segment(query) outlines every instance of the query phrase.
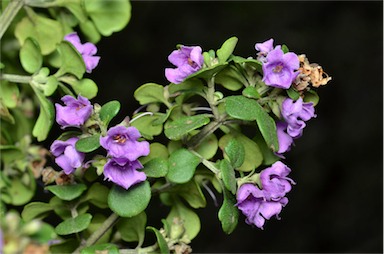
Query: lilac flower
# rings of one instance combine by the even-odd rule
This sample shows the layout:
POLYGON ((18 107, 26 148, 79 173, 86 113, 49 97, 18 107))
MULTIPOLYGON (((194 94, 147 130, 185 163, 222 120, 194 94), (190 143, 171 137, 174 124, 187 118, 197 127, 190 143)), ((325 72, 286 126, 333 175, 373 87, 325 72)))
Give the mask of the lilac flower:
POLYGON ((132 161, 128 161, 122 165, 112 158, 105 164, 104 168, 104 172, 105 179, 109 180, 126 189, 128 189, 132 186, 145 180, 146 178, 145 173, 136 170, 143 168, 142 164, 137 160, 132 161))
POLYGON ((293 138, 297 138, 301 136, 303 130, 306 125, 305 122, 314 117, 316 117, 314 110, 313 103, 309 102, 310 103, 304 103, 301 97, 296 101, 291 100, 293 99, 287 98, 282 102, 282 108, 281 112, 284 119, 288 123, 287 129, 287 133, 293 138))
POLYGON ((88 99, 79 95, 77 100, 68 94, 61 99, 66 106, 63 106, 59 104, 55 103, 56 111, 56 120, 58 124, 62 126, 62 128, 70 127, 71 126, 75 127, 79 127, 84 124, 87 119, 89 118, 92 113, 92 106, 88 99))
POLYGON ((128 161, 133 161, 137 160, 140 156, 144 156, 148 155, 150 151, 148 141, 142 141, 140 142, 136 140, 141 137, 140 132, 134 127, 126 127, 119 125, 121 126, 116 126, 109 129, 105 137, 100 137, 100 145, 108 151, 108 155, 114 158, 115 161, 121 165, 123 165, 128 161))
POLYGON ((278 216, 284 206, 288 203, 288 199, 285 197, 279 199, 275 201, 271 200, 267 200, 265 196, 263 191, 259 189, 256 185, 248 184, 250 183, 241 185, 237 192, 237 206, 247 218, 246 219, 246 224, 253 224, 262 229, 265 222, 265 219, 269 220, 272 216, 276 216, 277 220, 280 218, 278 216))
POLYGON ((81 152, 78 152, 75 148, 76 141, 80 138, 74 137, 65 141, 57 140, 55 140, 52 144, 50 148, 51 153, 56 157, 55 162, 64 170, 65 174, 69 175, 69 174, 73 173, 76 169, 77 168, 81 166, 84 160, 85 156, 85 154, 81 152))
POLYGON ((95 45, 89 42, 82 44, 79 37, 76 32, 68 34, 63 39, 71 43, 82 56, 85 64, 87 73, 91 73, 94 68, 98 65, 100 58, 99 56, 93 56, 97 53, 97 49, 95 45))
POLYGON ((258 52, 259 51, 257 59, 262 62, 264 62, 266 61, 266 57, 269 52, 273 50, 273 44, 274 40, 272 39, 270 39, 262 43, 257 43, 255 44, 255 48, 258 52))
POLYGON ((263 72, 264 74, 263 81, 266 85, 279 88, 288 89, 296 78, 300 71, 296 71, 299 67, 299 60, 297 55, 293 53, 285 53, 281 50, 281 46, 276 46, 274 50, 270 51, 266 57, 266 61, 263 65, 263 72))
POLYGON ((293 180, 287 177, 291 170, 286 165, 279 161, 277 161, 268 168, 264 169, 260 174, 260 178, 263 190, 265 197, 269 200, 278 201, 279 199, 284 197, 286 193, 288 193, 291 189, 291 184, 296 184, 293 180))
POLYGON ((181 46, 181 48, 172 52, 168 57, 168 60, 178 68, 171 69, 173 68, 165 68, 165 75, 168 81, 177 84, 181 83, 185 78, 201 69, 204 61, 201 47, 197 46, 181 46))
POLYGON ((293 143, 293 138, 286 132, 288 124, 286 122, 280 121, 276 123, 277 133, 278 141, 279 145, 279 149, 277 153, 280 155, 290 150, 293 143))

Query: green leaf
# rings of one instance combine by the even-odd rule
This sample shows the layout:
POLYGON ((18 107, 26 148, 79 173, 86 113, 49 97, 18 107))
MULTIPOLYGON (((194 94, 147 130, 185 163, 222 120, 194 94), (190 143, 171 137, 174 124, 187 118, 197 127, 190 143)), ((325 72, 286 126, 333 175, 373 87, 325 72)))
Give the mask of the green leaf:
POLYGON ((140 171, 143 171, 148 177, 152 177, 157 178, 166 176, 168 172, 168 162, 166 159, 162 158, 155 158, 145 163, 144 168, 140 171))
POLYGON ((232 56, 231 55, 230 60, 232 60, 236 63, 243 65, 250 66, 260 72, 262 71, 262 62, 259 61, 254 59, 249 58, 245 58, 237 56, 232 56))
POLYGON ((251 121, 256 120, 260 131, 266 142, 270 148, 274 151, 278 151, 278 141, 277 137, 276 124, 273 118, 271 118, 268 114, 255 100, 247 98, 243 96, 231 96, 226 98, 225 104, 226 110, 229 116, 239 119, 251 121))
POLYGON ((169 170, 166 176, 168 180, 174 183, 185 183, 191 180, 197 167, 200 163, 200 159, 185 148, 180 148, 182 149, 177 150, 170 155, 169 160, 169 170))
POLYGON ((111 120, 117 115, 120 110, 121 105, 119 101, 113 100, 115 101, 110 101, 104 104, 101 108, 99 113, 100 119, 106 125, 104 126, 108 126, 111 120))
POLYGON ((210 121, 209 117, 206 115, 196 115, 192 116, 188 116, 179 118, 173 121, 167 121, 167 122, 164 127, 164 132, 167 137, 172 140, 180 140, 184 135, 209 123, 210 121))
POLYGON ((51 102, 38 90, 32 86, 35 93, 40 102, 40 112, 34 127, 33 128, 32 132, 33 136, 37 138, 37 141, 42 141, 46 139, 55 119, 55 111, 51 102))
POLYGON ((71 253, 79 246, 79 242, 76 240, 72 238, 71 239, 65 240, 57 244, 54 244, 49 247, 49 249, 50 253, 55 254, 71 253))
POLYGON ((43 91, 45 96, 50 96, 55 92, 57 88, 59 83, 56 77, 54 76, 50 76, 47 78, 47 82, 44 84, 43 89, 44 89, 43 91))
POLYGON ((131 15, 131 6, 129 1, 125 0, 104 1, 84 0, 83 1, 86 11, 94 23, 96 27, 101 34, 105 36, 110 36, 113 32, 117 32, 123 29, 128 23, 130 19, 131 15))
POLYGON ((253 87, 249 86, 245 88, 242 92, 243 95, 248 98, 255 99, 259 99, 260 97, 260 95, 255 87, 253 87))
POLYGON ((169 225, 172 225, 175 220, 181 220, 182 223, 185 231, 183 235, 185 236, 179 238, 183 238, 186 236, 187 239, 191 240, 197 236, 199 232, 201 227, 200 222, 200 220, 197 214, 192 210, 183 205, 182 202, 178 201, 173 205, 171 210, 169 214, 166 219, 169 225))
POLYGON ((20 92, 18 87, 17 84, 6 82, 8 81, 2 80, 0 83, 0 98, 4 104, 7 108, 15 108, 17 105, 18 100, 20 92))
POLYGON ((86 21, 87 20, 87 16, 84 9, 83 8, 82 4, 82 0, 70 0, 72 1, 64 0, 56 0, 55 3, 58 6, 67 8, 79 21, 81 25, 81 23, 86 21))
POLYGON ((160 85, 153 83, 146 83, 135 90, 134 95, 135 99, 142 105, 148 104, 151 103, 159 103, 157 102, 163 103, 167 103, 167 101, 164 96, 164 87, 160 85))
POLYGON ((226 62, 229 57, 233 52, 235 48, 238 41, 238 38, 236 37, 232 37, 230 38, 224 42, 220 49, 217 50, 217 54, 219 62, 219 63, 223 63, 226 62))
POLYGON ((235 172, 233 168, 229 162, 225 159, 224 159, 220 161, 220 167, 221 177, 223 181, 225 187, 233 194, 237 193, 236 192, 236 183, 235 172))
POLYGON ((224 190, 224 200, 222 205, 218 213, 218 217, 221 222, 222 226, 224 232, 228 234, 232 233, 236 227, 238 222, 239 213, 237 207, 235 206, 236 202, 236 198, 230 193, 226 190, 224 190))
POLYGON ((188 79, 179 84, 176 84, 172 83, 168 86, 168 90, 170 94, 174 94, 178 92, 184 92, 199 93, 203 92, 204 88, 204 84, 201 80, 197 79, 188 79))
POLYGON ((298 91, 293 88, 293 86, 292 86, 287 90, 286 90, 288 95, 292 100, 296 100, 299 99, 300 95, 298 91))
POLYGON ((85 64, 81 55, 71 43, 67 41, 62 41, 64 42, 61 42, 57 49, 60 55, 61 60, 61 64, 60 68, 55 74, 56 77, 60 77, 67 73, 72 74, 78 78, 79 79, 81 79, 86 70, 85 64))
MULTIPOLYGON (((244 135, 238 132, 236 132, 232 131, 232 132, 223 136, 219 141, 219 147, 223 150, 225 150, 225 148, 232 139, 236 139, 243 145, 245 153, 244 156, 244 161, 240 167, 236 169, 240 171, 248 172, 260 166, 263 160, 262 154, 259 147, 258 146, 255 142, 244 135)), ((227 154, 224 155, 227 156, 227 154)))
POLYGON ((315 106, 317 105, 319 101, 319 97, 316 91, 312 90, 307 91, 304 95, 304 102, 312 102, 314 107, 315 106))
POLYGON ((281 159, 277 156, 267 145, 264 139, 259 132, 257 134, 253 139, 257 144, 258 145, 263 156, 263 162, 261 162, 265 165, 271 165, 275 162, 281 159))
POLYGON ((143 165, 155 158, 169 159, 168 158, 169 154, 168 152, 168 148, 162 144, 160 143, 155 142, 150 144, 150 152, 148 156, 142 157, 139 159, 140 161, 143 165))
MULTIPOLYGON (((0 117, 1 119, 6 121, 12 124, 12 126, 15 122, 15 120, 11 113, 10 113, 8 109, 4 104, 1 98, 0 99, 0 117)), ((4 128, 4 127, 5 126, 1 127, 4 128)))
POLYGON ((211 78, 216 74, 223 70, 229 64, 225 63, 221 63, 223 64, 217 64, 213 66, 205 68, 203 68, 187 77, 183 82, 184 82, 191 79, 196 78, 210 79, 211 78))
POLYGON ((50 204, 49 204, 42 202, 31 202, 25 206, 21 214, 22 217, 25 222, 31 221, 31 220, 48 212, 53 210, 53 209, 50 204))
POLYGON ((40 52, 40 48, 38 44, 34 39, 30 38, 26 38, 23 45, 22 46, 19 53, 21 65, 28 73, 34 73, 42 67, 43 59, 43 58, 40 52))
POLYGON ((132 217, 137 215, 146 209, 148 205, 151 198, 151 190, 150 185, 148 181, 145 181, 141 183, 134 186, 127 190, 124 189, 119 186, 114 185, 111 190, 108 197, 108 202, 110 209, 120 216, 123 217, 132 217))
POLYGON ((69 201, 74 199, 80 196, 87 188, 85 184, 76 184, 72 185, 56 185, 48 186, 45 188, 54 194, 59 198, 63 200, 69 201))
POLYGON ((97 253, 103 254, 101 253, 110 254, 118 254, 120 253, 118 247, 114 244, 108 243, 104 243, 102 244, 98 244, 87 247, 81 250, 81 254, 99 254, 97 253))
POLYGON ((92 80, 87 78, 83 78, 85 79, 82 79, 72 83, 71 85, 74 90, 76 93, 89 99, 95 98, 98 92, 98 87, 96 83, 92 80))
POLYGON ((237 69, 237 68, 232 65, 229 65, 228 67, 223 70, 215 76, 215 82, 221 85, 227 89, 232 91, 236 91, 240 89, 247 84, 248 84, 248 82, 237 69))
POLYGON ((101 36, 95 25, 92 21, 88 19, 84 22, 80 22, 79 26, 80 28, 80 29, 86 37, 88 41, 93 43, 95 44, 100 41, 101 37, 101 36))
POLYGON ((76 143, 75 147, 77 151, 87 153, 91 152, 99 148, 100 146, 99 139, 100 141, 100 134, 98 133, 93 135, 79 139, 76 143))
MULTIPOLYGON (((137 128, 144 138, 148 140, 152 140, 154 135, 155 136, 156 136, 162 133, 163 127, 164 126, 156 124, 163 116, 163 114, 155 114, 153 115, 145 115, 141 117, 136 119, 135 121, 131 122, 131 126, 133 126, 137 128)), ((137 115, 133 116, 137 118, 137 115)))
POLYGON ((288 47, 284 44, 283 44, 281 48, 281 50, 282 50, 284 54, 288 53, 289 51, 288 47))
POLYGON ((198 183, 194 179, 186 183, 177 185, 168 192, 176 194, 180 196, 186 200, 191 207, 196 209, 198 208, 202 208, 206 206, 206 200, 198 183))
POLYGON ((32 197, 33 197, 35 193, 36 183, 34 179, 33 178, 32 174, 25 175, 29 177, 30 184, 28 186, 24 184, 23 184, 22 180, 17 178, 12 180, 11 183, 10 187, 8 189, 8 193, 11 198, 11 200, 10 204, 17 206, 23 205, 30 201, 32 197))
POLYGON ((232 166, 235 168, 239 168, 244 162, 245 154, 245 150, 243 145, 240 141, 235 138, 233 139, 231 139, 225 147, 224 150, 230 161, 232 166))
POLYGON ((153 227, 148 226, 146 229, 149 230, 153 231, 155 234, 160 251, 163 254, 168 254, 170 253, 167 242, 165 241, 164 237, 160 232, 160 231, 153 227))
POLYGON ((88 190, 86 196, 85 195, 85 200, 87 200, 94 205, 98 207, 103 209, 108 207, 108 203, 107 203, 109 191, 109 189, 105 186, 97 182, 95 182, 88 190))
POLYGON ((15 31, 15 35, 21 45, 25 45, 24 44, 27 38, 33 38, 37 42, 40 47, 42 55, 47 55, 54 51, 59 43, 63 40, 64 34, 60 22, 36 14, 32 12, 29 12, 30 15, 24 17, 16 26, 15 31))
POLYGON ((208 160, 212 158, 213 158, 217 151, 218 147, 218 141, 215 135, 212 132, 212 134, 206 137, 194 150, 205 159, 208 160))
POLYGON ((78 216, 74 218, 70 218, 65 220, 58 225, 56 226, 55 231, 57 234, 62 235, 67 235, 80 232, 88 228, 92 218, 91 214, 86 213, 84 214, 78 215, 78 216))
POLYGON ((45 244, 49 242, 50 240, 55 239, 57 238, 57 234, 55 232, 54 228, 50 225, 46 223, 43 222, 38 232, 32 235, 31 236, 32 239, 37 242, 41 244, 45 244))
POLYGON ((145 233, 145 229, 147 221, 147 217, 145 213, 146 212, 141 212, 141 213, 131 218, 121 218, 117 224, 117 229, 121 236, 122 240, 129 242, 138 242, 138 244, 136 248, 141 247, 144 241, 145 233))

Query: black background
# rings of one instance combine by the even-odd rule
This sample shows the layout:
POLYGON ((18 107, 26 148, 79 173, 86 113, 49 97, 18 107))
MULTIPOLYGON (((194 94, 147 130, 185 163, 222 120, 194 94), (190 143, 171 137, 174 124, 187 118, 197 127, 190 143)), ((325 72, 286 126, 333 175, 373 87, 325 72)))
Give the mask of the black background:
POLYGON ((311 62, 318 62, 333 79, 327 86, 319 89, 320 102, 316 108, 317 118, 311 120, 285 161, 292 170, 291 177, 298 183, 288 195, 289 203, 282 211, 280 221, 273 219, 267 222, 264 231, 245 224, 244 215, 240 217, 238 228, 229 236, 223 233, 217 217, 217 209, 208 198, 208 208, 198 210, 202 223, 202 231, 192 243, 193 252, 365 252, 383 252, 383 246, 383 100, 383 2, 262 2, 258 1, 242 2, 234 1, 228 2, 162 2, 132 1, 132 19, 124 30, 102 40, 98 45, 101 62, 91 75, 99 87, 99 95, 93 102, 103 103, 117 98, 122 104, 122 116, 131 114, 139 106, 133 97, 133 91, 144 83, 153 82, 165 85, 164 69, 171 66, 166 58, 177 44, 192 45, 201 45, 203 50, 218 49, 225 40, 235 35, 240 39, 234 54, 245 57, 255 56, 254 44, 271 38, 275 38, 275 44, 286 44, 290 50, 299 54, 305 53, 311 62))

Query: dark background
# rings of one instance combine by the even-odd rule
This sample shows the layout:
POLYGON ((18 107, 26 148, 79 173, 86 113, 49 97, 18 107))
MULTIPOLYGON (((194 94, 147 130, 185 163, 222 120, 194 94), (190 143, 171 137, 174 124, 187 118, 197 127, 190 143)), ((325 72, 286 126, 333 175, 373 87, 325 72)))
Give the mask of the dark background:
POLYGON ((317 118, 310 121, 301 138, 296 141, 296 147, 288 153, 285 161, 292 169, 291 177, 298 183, 288 195, 289 203, 282 211, 280 221, 272 219, 266 223, 264 231, 247 225, 241 215, 237 229, 229 236, 223 233, 217 217, 218 208, 208 199, 208 208, 197 210, 202 219, 202 231, 192 243, 193 252, 361 252, 383 252, 383 246, 383 80, 383 2, 262 2, 258 1, 242 2, 235 1, 229 2, 162 2, 132 1, 132 18, 126 29, 102 40, 98 45, 102 59, 97 69, 92 74, 92 78, 99 84, 99 96, 93 101, 102 103, 116 98, 122 103, 123 115, 130 115, 139 106, 133 97, 133 92, 138 86, 148 82, 167 84, 164 74, 164 68, 171 67, 166 58, 177 44, 201 45, 203 50, 218 49, 224 41, 232 36, 238 36, 239 42, 234 54, 245 57, 257 55, 253 44, 275 38, 275 44, 286 44, 292 52, 306 54, 310 61, 319 63, 334 78, 327 86, 319 89, 320 102, 316 108, 317 118))

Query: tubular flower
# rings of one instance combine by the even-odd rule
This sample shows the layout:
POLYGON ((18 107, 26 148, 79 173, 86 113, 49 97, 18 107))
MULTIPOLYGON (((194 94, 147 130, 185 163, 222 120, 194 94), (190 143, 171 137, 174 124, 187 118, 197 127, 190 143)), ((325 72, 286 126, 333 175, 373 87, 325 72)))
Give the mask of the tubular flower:
POLYGON ((266 85, 278 88, 288 89, 291 85, 294 80, 295 80, 299 73, 300 72, 296 71, 299 67, 299 60, 296 54, 291 52, 284 54, 280 46, 276 46, 274 50, 270 51, 266 57, 266 61, 263 65, 263 72, 264 74, 263 81, 266 85))
POLYGON ((82 165, 85 157, 85 154, 81 152, 78 152, 75 148, 76 141, 80 138, 74 137, 65 141, 55 140, 52 144, 50 148, 51 153, 56 157, 55 161, 64 171, 68 175, 72 173, 79 167, 82 165))
POLYGON ((84 62, 86 67, 86 71, 87 73, 91 73, 93 69, 97 67, 98 63, 99 63, 100 57, 94 55, 97 53, 97 49, 95 45, 89 42, 82 44, 79 37, 76 32, 68 34, 63 39, 71 43, 82 56, 84 62))
POLYGON ((291 184, 296 184, 293 180, 287 177, 291 170, 286 165, 279 161, 277 161, 270 167, 263 170, 260 174, 260 178, 264 194, 267 199, 270 200, 276 201, 284 197, 286 193, 287 193, 292 189, 291 184))
POLYGON ((274 40, 272 39, 270 39, 262 43, 256 43, 255 45, 255 49, 260 52, 256 55, 258 56, 257 59, 262 62, 264 62, 266 61, 266 57, 269 52, 273 50, 273 44, 274 40))
POLYGON ((285 197, 275 201, 266 199, 265 193, 261 190, 255 185, 247 183, 240 186, 237 192, 237 206, 247 218, 246 219, 246 224, 253 224, 262 229, 266 219, 269 220, 273 216, 279 219, 278 216, 284 206, 288 203, 288 199, 285 197))
POLYGON ((114 158, 114 159, 118 164, 123 165, 128 161, 133 161, 137 160, 140 156, 144 156, 148 155, 150 151, 149 147, 149 143, 146 141, 137 141, 141 136, 140 132, 134 127, 115 126, 109 129, 105 137, 100 137, 100 145, 108 151, 108 155, 114 158))
POLYGON ((280 121, 276 123, 277 133, 278 141, 279 145, 279 149, 277 153, 281 155, 282 154, 291 150, 291 146, 293 143, 293 138, 286 132, 288 125, 286 122, 280 121))
POLYGON ((132 186, 147 179, 145 173, 136 170, 143 168, 142 164, 137 160, 132 161, 128 161, 124 164, 118 163, 115 159, 111 158, 105 165, 103 174, 107 180, 111 181, 120 186, 126 189, 128 189, 132 186))
POLYGON ((282 108, 281 112, 284 119, 288 123, 287 129, 287 133, 293 138, 297 138, 301 136, 303 130, 306 125, 305 122, 314 117, 316 117, 314 110, 313 103, 309 102, 310 103, 304 103, 301 97, 296 101, 291 100, 293 99, 287 98, 282 102, 282 108))
POLYGON ((87 119, 89 118, 92 113, 92 106, 88 99, 79 95, 77 100, 69 95, 65 95, 67 96, 63 96, 61 100, 64 102, 65 106, 55 103, 56 113, 56 120, 58 124, 62 126, 62 128, 71 127, 79 127, 84 124, 87 119))
POLYGON ((177 84, 181 83, 185 78, 201 69, 204 61, 201 47, 197 46, 181 46, 181 49, 175 50, 168 56, 168 60, 178 68, 165 68, 165 75, 168 81, 177 84))

